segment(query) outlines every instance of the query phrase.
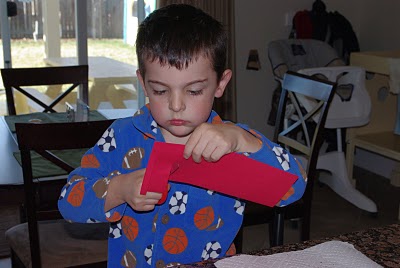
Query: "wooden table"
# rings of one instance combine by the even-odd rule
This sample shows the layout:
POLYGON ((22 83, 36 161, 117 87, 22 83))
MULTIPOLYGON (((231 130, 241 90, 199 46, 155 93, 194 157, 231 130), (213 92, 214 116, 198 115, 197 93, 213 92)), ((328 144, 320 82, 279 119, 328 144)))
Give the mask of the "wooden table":
MULTIPOLYGON (((311 240, 305 242, 285 245, 268 249, 265 249, 248 253, 251 255, 263 256, 277 253, 301 250, 311 247, 324 242, 335 240, 346 242, 353 244, 355 248, 372 260, 384 267, 400 267, 400 223, 387 226, 369 229, 361 231, 345 234, 323 239, 311 240)), ((214 263, 218 260, 208 260, 197 263, 177 266, 175 267, 196 268, 215 268, 214 263)))
MULTIPOLYGON (((136 86, 137 80, 136 71, 137 67, 111 58, 98 56, 100 57, 88 57, 89 73, 89 81, 91 82, 91 86, 89 90, 89 106, 93 109, 97 109, 99 104, 102 102, 107 102, 111 103, 113 108, 127 108, 123 101, 126 100, 137 99, 136 86)), ((69 66, 78 64, 78 59, 75 57, 53 57, 43 59, 48 66, 69 66)), ((59 94, 59 89, 54 89, 47 92, 51 96, 59 94)))

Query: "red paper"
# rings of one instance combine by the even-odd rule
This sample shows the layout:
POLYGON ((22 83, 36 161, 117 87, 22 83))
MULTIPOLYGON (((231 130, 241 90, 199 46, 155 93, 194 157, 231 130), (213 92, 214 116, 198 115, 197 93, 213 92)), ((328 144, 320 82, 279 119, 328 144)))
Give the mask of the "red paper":
POLYGON ((141 190, 141 194, 146 194, 148 191, 153 192, 166 193, 168 180, 178 182, 185 183, 200 187, 261 204, 271 207, 276 205, 287 192, 296 180, 298 176, 266 164, 236 153, 228 154, 224 156, 217 162, 208 162, 204 160, 199 163, 194 162, 191 158, 187 159, 183 158, 184 145, 155 142, 146 171, 141 190))

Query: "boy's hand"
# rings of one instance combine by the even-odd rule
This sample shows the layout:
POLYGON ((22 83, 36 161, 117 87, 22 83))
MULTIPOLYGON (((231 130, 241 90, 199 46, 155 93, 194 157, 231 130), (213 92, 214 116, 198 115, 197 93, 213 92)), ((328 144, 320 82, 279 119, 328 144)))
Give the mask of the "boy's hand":
POLYGON ((261 147, 261 142, 251 134, 243 129, 233 124, 226 123, 222 124, 215 124, 203 123, 196 128, 193 132, 185 145, 184 156, 187 160, 191 155, 195 162, 199 163, 203 157, 207 162, 216 162, 224 155, 233 152, 250 152, 250 153, 258 151, 261 147))
POLYGON ((146 195, 141 195, 140 192, 145 172, 146 169, 141 169, 127 174, 123 174, 113 178, 110 182, 107 193, 105 207, 105 211, 107 211, 114 207, 126 202, 128 204, 136 211, 148 211, 153 210, 155 206, 159 201, 163 195, 161 193, 147 192, 146 195))

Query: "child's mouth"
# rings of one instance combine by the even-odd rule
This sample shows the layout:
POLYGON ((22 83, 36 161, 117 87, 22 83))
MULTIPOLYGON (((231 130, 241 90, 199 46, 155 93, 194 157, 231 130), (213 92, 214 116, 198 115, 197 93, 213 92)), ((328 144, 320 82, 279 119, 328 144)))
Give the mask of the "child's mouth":
POLYGON ((185 121, 184 120, 176 119, 172 119, 171 121, 170 119, 170 124, 174 126, 181 126, 185 124, 185 121))

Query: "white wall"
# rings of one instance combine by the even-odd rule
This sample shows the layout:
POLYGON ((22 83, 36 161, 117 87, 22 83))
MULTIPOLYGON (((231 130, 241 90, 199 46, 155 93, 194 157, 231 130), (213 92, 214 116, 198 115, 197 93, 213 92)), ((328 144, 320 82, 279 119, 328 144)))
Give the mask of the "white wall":
MULTIPOLYGON (((238 121, 246 124, 263 132, 267 137, 272 138, 274 128, 267 124, 273 90, 278 83, 273 79, 272 72, 267 53, 267 44, 272 40, 288 38, 291 26, 285 26, 285 13, 294 13, 300 10, 311 10, 314 0, 235 0, 236 45, 237 93, 238 121), (246 66, 248 55, 250 49, 258 49, 261 65, 260 71, 246 70, 246 66)), ((358 38, 361 51, 386 50, 400 49, 400 32, 398 28, 400 24, 400 0, 324 0, 328 11, 338 11, 350 21, 358 38)), ((371 168, 377 173, 387 177, 395 163, 375 155, 366 155, 361 152, 354 161, 358 163, 363 163, 367 166, 376 163, 379 169, 371 168)))
MULTIPOLYGON (((267 54, 267 45, 269 41, 288 37, 291 26, 285 26, 285 13, 292 13, 302 10, 311 10, 314 0, 245 0, 235 0, 236 45, 237 91, 238 121, 245 123, 261 131, 268 137, 272 138, 273 127, 267 125, 267 120, 270 109, 271 97, 276 84, 273 78, 271 68, 267 54), (248 55, 250 49, 258 49, 261 65, 260 71, 246 70, 246 66, 248 55)), ((400 1, 396 0, 324 0, 328 11, 338 11, 350 21, 359 41, 361 50, 390 50, 400 48, 400 32, 397 28, 400 24, 400 1)))

